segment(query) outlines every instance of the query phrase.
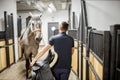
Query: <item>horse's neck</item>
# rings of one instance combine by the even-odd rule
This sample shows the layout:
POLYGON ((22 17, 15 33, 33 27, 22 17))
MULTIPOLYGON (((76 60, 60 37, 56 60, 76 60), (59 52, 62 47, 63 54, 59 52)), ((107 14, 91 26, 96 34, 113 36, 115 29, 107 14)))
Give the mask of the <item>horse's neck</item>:
POLYGON ((22 45, 28 45, 29 44, 28 37, 29 32, 29 28, 26 28, 21 31, 20 42, 22 45))
POLYGON ((29 37, 28 35, 28 40, 30 45, 38 45, 36 43, 34 34, 32 33, 29 37))

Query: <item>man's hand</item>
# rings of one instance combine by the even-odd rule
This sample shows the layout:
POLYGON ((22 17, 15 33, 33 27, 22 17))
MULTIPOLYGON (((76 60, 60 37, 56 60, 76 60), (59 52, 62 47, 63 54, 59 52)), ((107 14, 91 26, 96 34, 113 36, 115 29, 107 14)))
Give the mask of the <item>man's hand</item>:
POLYGON ((38 53, 30 64, 30 66, 33 66, 38 59, 43 55, 44 55, 44 53, 48 51, 52 46, 49 44, 47 44, 47 45, 43 47, 41 51, 38 53))
POLYGON ((31 68, 35 63, 36 61, 34 59, 30 64, 31 68))

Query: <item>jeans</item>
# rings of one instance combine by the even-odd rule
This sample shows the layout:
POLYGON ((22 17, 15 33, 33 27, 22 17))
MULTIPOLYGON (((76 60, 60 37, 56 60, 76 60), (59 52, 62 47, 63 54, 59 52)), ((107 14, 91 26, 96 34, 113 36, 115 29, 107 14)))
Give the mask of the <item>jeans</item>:
POLYGON ((54 76, 56 80, 68 80, 70 72, 70 69, 53 69, 52 71, 54 76))

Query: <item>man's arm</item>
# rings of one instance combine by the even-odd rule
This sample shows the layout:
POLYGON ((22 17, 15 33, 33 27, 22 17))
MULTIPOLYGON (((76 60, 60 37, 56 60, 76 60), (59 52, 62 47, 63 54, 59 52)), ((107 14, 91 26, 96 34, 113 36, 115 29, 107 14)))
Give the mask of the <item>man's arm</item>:
POLYGON ((31 66, 33 66, 33 65, 41 56, 45 54, 48 50, 49 49, 52 47, 50 44, 47 44, 47 45, 43 47, 41 51, 39 52, 38 53, 35 57, 31 63, 31 66))

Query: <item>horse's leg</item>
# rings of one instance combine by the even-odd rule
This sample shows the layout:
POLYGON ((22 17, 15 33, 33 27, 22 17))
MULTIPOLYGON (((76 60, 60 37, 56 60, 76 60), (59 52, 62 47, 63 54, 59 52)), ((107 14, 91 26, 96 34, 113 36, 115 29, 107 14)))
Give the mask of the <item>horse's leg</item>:
MULTIPOLYGON (((29 57, 29 61, 32 62, 32 53, 30 53, 29 57)), ((32 78, 32 74, 30 73, 29 78, 32 78)), ((30 70, 32 70, 30 66, 29 67, 30 72, 32 71, 30 70)))
POLYGON ((30 58, 31 63, 32 61, 32 53, 30 53, 30 57, 29 55, 30 58))
POLYGON ((26 59, 26 79, 30 78, 27 76, 29 76, 29 72, 28 72, 30 64, 29 61, 29 59, 26 59))

